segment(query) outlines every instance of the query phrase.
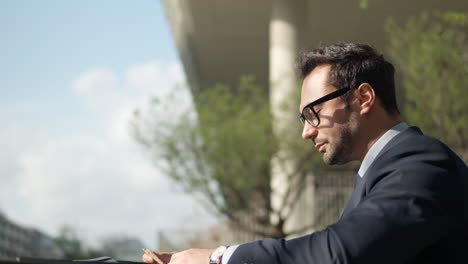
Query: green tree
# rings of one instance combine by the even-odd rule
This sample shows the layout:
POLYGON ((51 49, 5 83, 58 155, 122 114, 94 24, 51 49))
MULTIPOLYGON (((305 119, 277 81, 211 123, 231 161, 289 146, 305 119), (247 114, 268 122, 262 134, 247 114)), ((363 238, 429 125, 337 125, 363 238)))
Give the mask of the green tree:
POLYGON ((422 128, 425 133, 440 139, 458 150, 465 151, 468 146, 468 139, 466 131, 468 130, 468 40, 467 36, 468 28, 468 14, 456 12, 436 12, 430 13, 425 12, 418 16, 412 17, 402 25, 398 24, 394 19, 389 19, 386 26, 389 42, 389 52, 401 71, 404 96, 403 115, 409 123, 417 125, 422 128))
POLYGON ((201 197, 207 208, 213 209, 213 213, 226 217, 243 230, 265 237, 282 237, 304 231, 304 229, 285 232, 284 225, 296 200, 303 192, 307 175, 310 170, 318 171, 317 163, 310 157, 321 157, 312 152, 312 148, 300 139, 300 126, 296 116, 292 115, 286 122, 293 122, 286 131, 280 135, 272 133, 272 123, 267 89, 258 85, 253 78, 247 77, 241 79, 237 88, 218 84, 208 89, 201 89, 193 95, 197 110, 190 110, 173 120, 168 121, 159 117, 166 116, 164 110, 181 107, 176 98, 161 100, 156 98, 146 114, 136 111, 133 123, 134 137, 147 148, 156 164, 186 191, 201 197), (278 162, 292 167, 282 205, 278 208, 273 208, 271 201, 273 193, 271 186, 271 170, 270 166, 272 157, 278 150, 279 141, 287 147, 278 162), (270 221, 273 215, 278 221, 270 221))

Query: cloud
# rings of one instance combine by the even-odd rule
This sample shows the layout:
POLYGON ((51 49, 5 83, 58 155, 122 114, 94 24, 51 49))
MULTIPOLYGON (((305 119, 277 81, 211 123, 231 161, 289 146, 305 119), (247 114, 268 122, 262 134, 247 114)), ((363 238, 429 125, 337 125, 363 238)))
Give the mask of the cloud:
POLYGON ((119 77, 110 69, 102 68, 99 68, 90 70, 79 75, 76 79, 72 81, 72 86, 73 90, 87 106, 99 111, 106 110, 112 110, 113 106, 117 105, 126 99, 118 92, 119 77))
POLYGON ((146 94, 154 95, 163 94, 169 90, 174 89, 174 86, 184 84, 184 77, 181 65, 178 63, 165 64, 155 61, 130 67, 126 73, 126 86, 133 88, 135 90, 139 90, 146 94))
POLYGON ((27 218, 34 219, 34 224, 41 227, 50 232, 54 232, 59 226, 65 223, 73 225, 86 233, 92 232, 99 234, 126 232, 143 234, 147 230, 153 230, 145 236, 152 239, 154 230, 172 227, 173 223, 188 216, 193 201, 181 193, 175 192, 168 180, 134 152, 130 152, 123 146, 114 145, 109 141, 97 141, 91 138, 66 138, 51 142, 41 148, 25 153, 20 157, 21 171, 19 175, 19 192, 22 199, 30 203, 30 212, 27 218), (177 212, 188 212, 184 215, 177 212), (174 212, 173 208, 181 209, 174 212))
MULTIPOLYGON (((92 240, 110 233, 124 233, 138 236, 149 246, 154 246, 156 231, 168 228, 176 228, 184 222, 186 218, 201 210, 192 199, 178 190, 176 186, 147 160, 138 145, 131 137, 128 129, 133 110, 144 107, 152 96, 168 94, 176 86, 184 86, 183 72, 180 63, 150 62, 130 67, 123 76, 110 69, 102 68, 91 69, 78 75, 71 83, 71 88, 88 113, 95 113, 82 117, 89 120, 89 131, 82 128, 82 132, 65 127, 60 132, 36 131, 38 136, 33 140, 30 131, 34 131, 34 127, 28 127, 28 123, 14 123, 9 121, 0 135, 0 141, 4 147, 0 150, 1 163, 0 174, 7 173, 11 177, 1 177, 7 179, 8 185, 2 184, 0 188, 1 198, 9 199, 0 206, 13 218, 21 223, 38 227, 53 235, 63 223, 72 225, 92 240), (100 122, 102 130, 96 131, 90 126, 100 122)), ((191 102, 187 88, 182 96, 186 102, 191 102)), ((54 118, 52 115, 42 118, 54 118)))

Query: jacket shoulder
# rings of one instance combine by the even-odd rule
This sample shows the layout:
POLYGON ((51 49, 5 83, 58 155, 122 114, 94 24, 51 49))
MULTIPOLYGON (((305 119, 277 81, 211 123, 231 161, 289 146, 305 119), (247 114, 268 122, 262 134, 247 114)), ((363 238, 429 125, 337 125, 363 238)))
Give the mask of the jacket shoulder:
POLYGON ((466 168, 466 166, 460 157, 444 143, 437 139, 423 134, 419 128, 415 127, 410 127, 396 136, 385 146, 377 157, 376 162, 379 160, 385 160, 390 159, 397 163, 398 163, 410 160, 414 162, 418 160, 425 161, 423 160, 445 161, 455 166, 461 166, 466 168))

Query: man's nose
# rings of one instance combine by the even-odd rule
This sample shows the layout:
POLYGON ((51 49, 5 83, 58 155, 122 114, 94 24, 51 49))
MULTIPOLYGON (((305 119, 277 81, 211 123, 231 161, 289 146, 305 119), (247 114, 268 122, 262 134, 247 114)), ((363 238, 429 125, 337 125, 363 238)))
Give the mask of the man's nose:
POLYGON ((314 140, 318 133, 318 132, 317 128, 312 126, 307 122, 305 122, 302 133, 302 138, 305 139, 310 139, 314 140))

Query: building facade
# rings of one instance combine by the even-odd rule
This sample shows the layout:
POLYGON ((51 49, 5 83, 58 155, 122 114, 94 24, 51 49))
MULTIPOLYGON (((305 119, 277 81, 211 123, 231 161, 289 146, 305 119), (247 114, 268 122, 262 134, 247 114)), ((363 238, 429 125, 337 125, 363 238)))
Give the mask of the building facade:
POLYGON ((55 246, 53 239, 49 236, 43 233, 38 230, 21 226, 13 222, 0 212, 0 258, 30 257, 56 259, 63 257, 63 255, 59 248, 55 246))

